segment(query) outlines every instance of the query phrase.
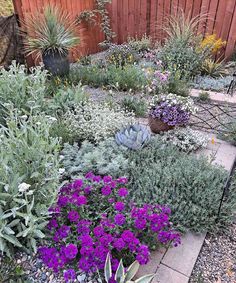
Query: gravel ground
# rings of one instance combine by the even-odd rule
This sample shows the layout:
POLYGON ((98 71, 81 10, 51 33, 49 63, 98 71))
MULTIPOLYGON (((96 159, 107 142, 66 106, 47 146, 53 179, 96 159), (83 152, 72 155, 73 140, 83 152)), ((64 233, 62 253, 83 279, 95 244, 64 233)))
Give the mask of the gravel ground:
POLYGON ((229 230, 231 231, 215 235, 207 235, 206 239, 201 252, 196 263, 189 283, 236 283, 236 221, 229 230))
MULTIPOLYGON (((8 266, 12 266, 14 270, 16 270, 16 267, 20 267, 23 272, 23 276, 21 277, 22 283, 64 283, 65 281, 63 277, 63 272, 55 273, 42 263, 42 261, 36 256, 31 256, 24 253, 17 253, 12 263, 8 263, 7 268, 11 268, 8 266)), ((77 279, 72 282, 79 283, 101 283, 102 281, 97 274, 97 276, 86 275, 82 272, 78 271, 77 274, 77 279)), ((10 277, 6 276, 2 277, 0 273, 0 283, 5 282, 3 283, 14 282, 19 282, 16 280, 20 277, 10 277), (14 281, 10 281, 11 278, 14 281)), ((4 270, 6 274, 9 274, 9 271, 7 272, 3 264, 3 260, 0 256, 0 269, 1 273, 4 270)), ((15 275, 15 271, 13 271, 10 273, 15 275)))

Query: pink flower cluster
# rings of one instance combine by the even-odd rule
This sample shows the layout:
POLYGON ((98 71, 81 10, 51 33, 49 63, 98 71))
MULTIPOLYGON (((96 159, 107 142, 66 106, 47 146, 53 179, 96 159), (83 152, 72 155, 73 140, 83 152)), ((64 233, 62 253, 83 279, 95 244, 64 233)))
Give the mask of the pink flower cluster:
POLYGON ((96 176, 92 173, 87 173, 84 179, 79 179, 62 187, 59 193, 57 204, 50 209, 52 217, 48 225, 48 228, 51 234, 51 242, 49 246, 44 246, 39 249, 39 254, 45 264, 56 272, 67 269, 64 273, 65 281, 73 280, 75 276, 75 269, 78 268, 86 272, 94 272, 104 268, 107 253, 110 253, 112 260, 112 268, 116 271, 120 258, 131 261, 135 258, 142 264, 146 264, 149 259, 150 249, 149 251, 150 240, 157 244, 168 244, 172 241, 175 246, 180 243, 180 238, 179 234, 172 230, 169 220, 169 216, 171 212, 169 208, 158 205, 144 205, 138 208, 135 204, 128 201, 128 190, 125 186, 127 179, 123 178, 114 179, 110 176, 96 176))

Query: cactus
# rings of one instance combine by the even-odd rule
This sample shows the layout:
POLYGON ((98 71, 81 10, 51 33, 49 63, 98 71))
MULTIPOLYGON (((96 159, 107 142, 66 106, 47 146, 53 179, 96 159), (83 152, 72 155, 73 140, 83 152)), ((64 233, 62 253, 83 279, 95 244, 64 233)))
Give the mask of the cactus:
MULTIPOLYGON (((115 274, 115 278, 114 278, 117 283, 130 283, 134 282, 135 283, 147 283, 151 282, 155 275, 156 274, 152 274, 146 275, 134 281, 132 281, 138 270, 140 265, 139 264, 137 261, 133 262, 128 268, 126 272, 125 273, 125 269, 123 265, 122 258, 121 260, 115 274)), ((108 283, 110 282, 108 281, 112 278, 112 274, 111 261, 109 253, 108 252, 105 264, 104 271, 105 281, 108 283)))
POLYGON ((149 129, 146 126, 138 124, 132 124, 123 129, 116 134, 115 138, 118 145, 122 145, 129 148, 133 150, 137 150, 141 148, 148 143, 151 137, 151 133, 149 129))

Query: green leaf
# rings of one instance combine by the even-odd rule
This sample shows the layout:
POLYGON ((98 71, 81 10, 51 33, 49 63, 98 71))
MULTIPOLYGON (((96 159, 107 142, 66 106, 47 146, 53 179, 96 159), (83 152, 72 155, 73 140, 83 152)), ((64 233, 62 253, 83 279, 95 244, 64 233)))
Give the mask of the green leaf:
POLYGON ((19 242, 15 236, 11 235, 12 236, 8 235, 3 235, 2 237, 9 242, 18 247, 22 247, 21 243, 19 242))
POLYGON ((106 282, 108 283, 110 279, 112 276, 112 271, 111 264, 110 255, 108 252, 106 259, 104 270, 104 274, 106 282))
POLYGON ((129 281, 133 278, 138 271, 138 270, 140 266, 141 265, 137 262, 139 261, 134 261, 129 267, 127 270, 125 277, 125 278, 124 282, 129 281))
POLYGON ((149 274, 151 275, 146 275, 136 280, 135 283, 147 283, 152 282, 150 281, 154 278, 155 274, 149 274))
POLYGON ((39 238, 44 238, 45 236, 45 234, 41 232, 41 231, 36 229, 34 232, 35 235, 39 238))
POLYGON ((125 275, 124 268, 123 264, 122 259, 121 259, 119 264, 115 275, 115 279, 117 282, 121 282, 122 278, 124 278, 124 273, 125 275))

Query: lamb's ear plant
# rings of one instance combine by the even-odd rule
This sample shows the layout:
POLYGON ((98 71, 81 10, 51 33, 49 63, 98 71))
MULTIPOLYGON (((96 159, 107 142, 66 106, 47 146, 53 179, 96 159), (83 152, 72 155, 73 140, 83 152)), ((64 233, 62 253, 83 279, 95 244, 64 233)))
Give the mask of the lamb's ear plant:
MULTIPOLYGON (((155 275, 156 274, 152 274, 146 275, 136 280, 132 280, 138 272, 140 265, 137 261, 134 261, 128 268, 126 272, 125 269, 123 265, 122 259, 121 259, 115 274, 114 280, 118 283, 132 283, 130 282, 139 283, 147 283, 151 282, 155 275)), ((107 256, 104 269, 104 273, 105 281, 109 283, 109 281, 112 277, 111 260, 110 255, 108 252, 107 256)))
POLYGON ((48 214, 48 209, 52 204, 56 196, 59 176, 59 156, 60 146, 58 138, 51 138, 49 132, 51 123, 53 119, 44 115, 30 116, 25 115, 21 116, 15 111, 10 111, 9 117, 6 121, 7 125, 0 128, 1 143, 0 144, 0 174, 1 178, 0 187, 0 252, 5 253, 9 256, 14 255, 14 248, 17 247, 24 250, 37 252, 37 241, 45 237, 43 230, 47 224, 48 214))

